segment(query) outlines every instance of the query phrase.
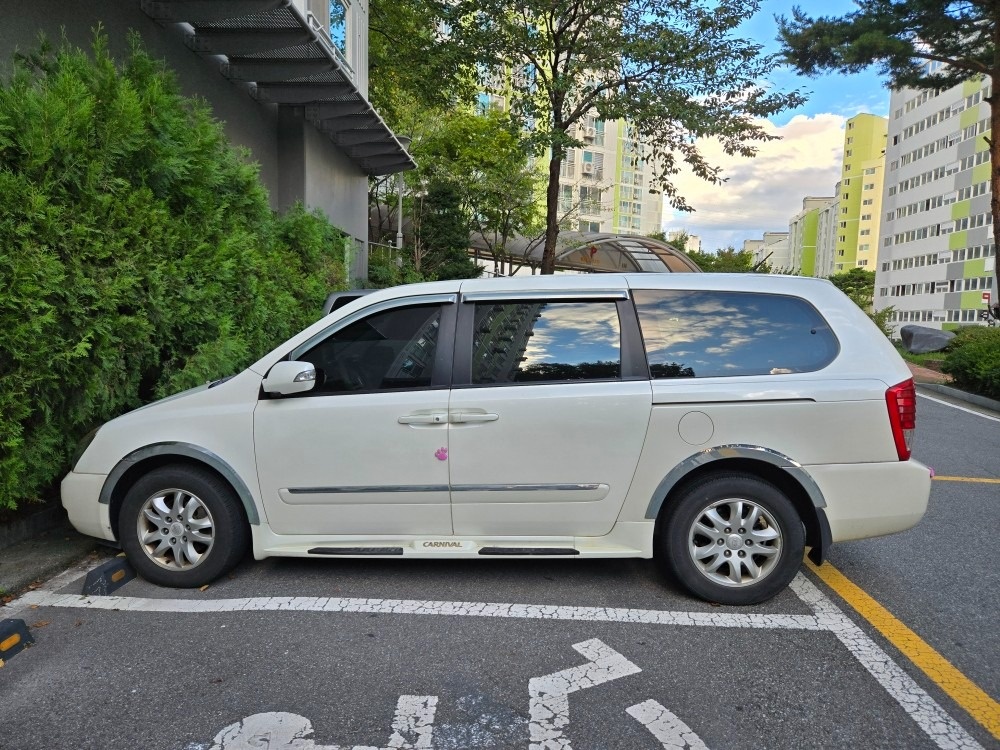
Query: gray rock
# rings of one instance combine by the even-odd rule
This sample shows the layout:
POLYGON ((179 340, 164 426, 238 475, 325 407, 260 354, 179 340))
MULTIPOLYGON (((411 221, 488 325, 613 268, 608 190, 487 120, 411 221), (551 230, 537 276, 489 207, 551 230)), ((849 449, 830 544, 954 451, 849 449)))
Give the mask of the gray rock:
POLYGON ((956 335, 952 332, 916 325, 903 325, 900 330, 900 335, 904 346, 908 352, 918 354, 939 351, 947 347, 950 342, 956 335))

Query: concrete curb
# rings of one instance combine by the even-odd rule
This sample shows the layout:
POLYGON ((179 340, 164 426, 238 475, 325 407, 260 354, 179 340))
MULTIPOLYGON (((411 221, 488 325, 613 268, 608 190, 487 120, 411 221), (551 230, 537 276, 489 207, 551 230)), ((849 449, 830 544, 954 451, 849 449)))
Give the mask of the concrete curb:
POLYGON ((955 399, 963 401, 993 411, 1000 412, 1000 401, 995 400, 962 391, 953 387, 932 383, 917 383, 918 387, 937 392, 955 399))
POLYGON ((52 503, 27 517, 17 519, 10 523, 0 524, 0 550, 7 548, 51 530, 67 524, 68 520, 67 514, 60 504, 52 503))

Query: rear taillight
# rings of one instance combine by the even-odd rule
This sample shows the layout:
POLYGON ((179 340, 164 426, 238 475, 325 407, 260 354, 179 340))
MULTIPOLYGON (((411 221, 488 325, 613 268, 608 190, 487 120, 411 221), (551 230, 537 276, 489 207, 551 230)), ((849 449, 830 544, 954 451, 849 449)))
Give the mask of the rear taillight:
POLYGON ((916 394, 913 380, 909 379, 888 389, 885 395, 892 432, 899 460, 904 461, 909 459, 911 454, 911 445, 916 425, 916 394))

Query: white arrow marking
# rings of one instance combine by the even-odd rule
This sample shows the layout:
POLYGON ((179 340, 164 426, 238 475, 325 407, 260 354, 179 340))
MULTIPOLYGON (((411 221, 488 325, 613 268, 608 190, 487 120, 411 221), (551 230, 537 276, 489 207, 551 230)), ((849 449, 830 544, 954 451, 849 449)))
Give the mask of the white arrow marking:
POLYGON ((529 681, 530 750, 573 750, 569 740, 562 735, 569 722, 569 694, 626 676, 638 673, 641 669, 598 639, 592 639, 572 646, 588 659, 588 663, 544 676, 533 678, 529 681))
MULTIPOLYGON (((333 745, 317 745, 309 736, 313 734, 312 723, 306 718, 296 714, 281 712, 266 712, 252 715, 223 729, 218 733, 210 750, 349 750, 345 747, 333 745)), ((350 750, 428 750, 432 748, 433 724, 438 700, 436 696, 416 696, 402 695, 398 700, 392 727, 393 733, 384 747, 368 746, 355 746, 350 750)))
POLYGON ((626 712, 645 726, 663 746, 669 750, 709 750, 704 742, 678 717, 655 700, 648 700, 627 708, 626 712))

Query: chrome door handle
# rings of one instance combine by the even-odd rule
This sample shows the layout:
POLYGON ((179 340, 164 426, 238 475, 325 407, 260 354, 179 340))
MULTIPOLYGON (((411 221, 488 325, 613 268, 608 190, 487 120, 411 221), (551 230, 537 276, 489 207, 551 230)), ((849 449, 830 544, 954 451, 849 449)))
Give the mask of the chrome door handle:
POLYGON ((422 425, 445 424, 449 421, 447 412, 432 412, 433 413, 403 415, 398 418, 398 423, 406 425, 422 425))
POLYGON ((458 412, 452 414, 450 422, 455 423, 483 423, 495 421, 499 420, 499 415, 494 413, 474 412, 458 412))

